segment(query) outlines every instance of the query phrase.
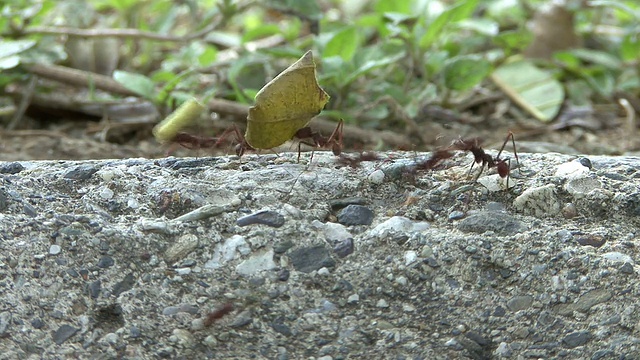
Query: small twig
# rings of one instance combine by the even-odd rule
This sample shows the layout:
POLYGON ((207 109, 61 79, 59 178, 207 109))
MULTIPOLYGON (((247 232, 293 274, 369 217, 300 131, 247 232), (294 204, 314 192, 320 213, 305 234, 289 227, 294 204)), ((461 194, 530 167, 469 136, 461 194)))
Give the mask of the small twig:
POLYGON ((133 38, 172 42, 185 42, 202 37, 216 28, 218 24, 213 23, 199 31, 183 36, 177 36, 162 34, 134 29, 83 29, 63 27, 34 27, 22 30, 22 34, 27 35, 35 34, 56 35, 62 35, 75 36, 89 38, 103 38, 107 37, 120 38, 133 38))
POLYGON ((18 123, 22 118, 27 109, 30 104, 34 94, 36 83, 37 85, 37 77, 33 76, 30 80, 25 90, 22 94, 22 99, 21 97, 20 103, 11 120, 7 126, 7 130, 14 130, 18 123))

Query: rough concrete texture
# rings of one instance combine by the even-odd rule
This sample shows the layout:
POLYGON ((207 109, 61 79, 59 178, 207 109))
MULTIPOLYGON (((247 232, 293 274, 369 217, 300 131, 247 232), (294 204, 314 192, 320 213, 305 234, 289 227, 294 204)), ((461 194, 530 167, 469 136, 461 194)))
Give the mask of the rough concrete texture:
POLYGON ((637 231, 640 217, 640 158, 584 157, 553 154, 520 154, 520 168, 511 172, 508 191, 493 169, 484 172, 477 184, 467 175, 471 157, 461 152, 432 171, 415 170, 429 154, 387 153, 354 167, 339 164, 333 155, 316 152, 311 163, 296 163, 297 154, 187 159, 23 162, 0 163, 0 359, 124 358, 129 359, 479 359, 640 359, 640 327, 637 231))

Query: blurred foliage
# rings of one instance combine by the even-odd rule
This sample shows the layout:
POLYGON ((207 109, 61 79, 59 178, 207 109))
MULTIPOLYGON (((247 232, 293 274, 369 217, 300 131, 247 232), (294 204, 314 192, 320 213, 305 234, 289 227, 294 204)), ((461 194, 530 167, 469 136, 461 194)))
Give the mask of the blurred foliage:
MULTIPOLYGON (((46 28, 59 27, 75 29, 133 29, 174 38, 163 40, 134 35, 123 37, 109 50, 117 56, 117 69, 112 76, 128 88, 160 105, 171 104, 195 96, 202 99, 213 96, 250 104, 259 88, 311 48, 315 53, 320 83, 332 98, 325 113, 365 127, 382 127, 391 110, 377 99, 392 97, 410 117, 415 117, 423 106, 434 103, 449 107, 457 101, 473 95, 478 86, 488 84, 493 71, 511 58, 520 56, 532 40, 532 30, 526 26, 536 10, 549 2, 538 0, 458 0, 271 0, 265 1, 197 0, 168 1, 98 0, 92 1, 10 0, 1 5, 0 30, 0 87, 24 78, 21 65, 33 63, 72 64, 67 41, 73 36, 47 32, 46 28), (174 37, 187 37, 199 35, 180 42, 174 37)), ((640 4, 637 0, 591 1, 568 0, 566 7, 574 14, 575 28, 585 41, 581 47, 556 52, 552 58, 534 61, 537 66, 551 72, 565 86, 567 98, 574 104, 611 102, 618 91, 639 92, 640 4)))

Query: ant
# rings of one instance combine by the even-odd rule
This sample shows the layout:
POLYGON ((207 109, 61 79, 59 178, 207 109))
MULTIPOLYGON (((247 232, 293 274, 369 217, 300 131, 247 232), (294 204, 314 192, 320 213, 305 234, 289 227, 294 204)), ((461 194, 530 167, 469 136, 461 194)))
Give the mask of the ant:
POLYGON ((235 134, 236 140, 238 143, 235 147, 235 152, 238 157, 242 157, 246 150, 255 151, 255 148, 248 144, 248 143, 238 127, 235 124, 223 132, 219 139, 214 146, 219 146, 223 141, 223 140, 227 139, 228 135, 232 133, 235 134))
POLYGON ((216 147, 217 143, 219 140, 215 138, 202 136, 194 135, 184 132, 178 132, 171 140, 167 142, 169 146, 166 152, 167 156, 174 152, 178 145, 190 150, 197 150, 216 147))
POLYGON ((366 151, 355 155, 339 154, 339 157, 337 161, 339 164, 352 167, 352 168, 356 168, 360 166, 361 162, 366 161, 376 161, 381 159, 379 155, 372 151, 366 151))
POLYGON ((233 305, 230 303, 226 303, 221 307, 207 314, 205 319, 204 322, 204 326, 208 327, 212 325, 212 324, 232 311, 233 311, 233 305))
MULTIPOLYGON (((299 139, 311 139, 312 143, 302 140, 298 143, 298 162, 300 161, 301 151, 301 145, 303 144, 317 148, 330 148, 335 156, 339 156, 342 152, 343 130, 344 123, 342 119, 340 119, 332 134, 328 137, 324 137, 319 133, 314 131, 309 127, 303 127, 296 132, 294 136, 299 139)), ((312 156, 313 158, 313 151, 312 156)))
POLYGON ((482 140, 478 138, 464 139, 455 140, 446 150, 458 150, 470 152, 474 155, 474 160, 469 170, 469 174, 470 174, 475 164, 480 164, 480 170, 474 181, 477 181, 486 165, 487 170, 495 167, 498 173, 501 178, 507 178, 507 189, 510 175, 510 158, 501 159, 500 156, 510 138, 512 143, 517 166, 519 168, 519 161, 516 149, 513 132, 509 131, 498 153, 495 157, 492 157, 480 147, 482 140))

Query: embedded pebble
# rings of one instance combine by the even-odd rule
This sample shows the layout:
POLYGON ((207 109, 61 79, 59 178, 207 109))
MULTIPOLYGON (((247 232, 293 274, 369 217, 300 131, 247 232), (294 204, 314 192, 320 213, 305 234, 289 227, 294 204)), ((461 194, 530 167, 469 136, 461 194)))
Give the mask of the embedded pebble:
POLYGON ((382 170, 378 169, 370 173, 368 177, 369 181, 373 184, 382 184, 384 181, 385 174, 382 170))
POLYGON ((291 262, 296 270, 304 273, 308 273, 323 267, 331 267, 335 266, 335 260, 331 259, 330 253, 324 246, 320 245, 317 246, 301 248, 291 251, 288 255, 291 260, 291 262))
POLYGON ((273 249, 266 250, 268 251, 257 252, 247 259, 243 261, 236 266, 236 270, 239 274, 247 276, 249 275, 253 275, 261 271, 270 270, 276 268, 276 265, 273 259, 274 253, 273 249))
POLYGON ((347 226, 358 225, 369 225, 373 222, 374 215, 373 211, 367 207, 360 205, 348 205, 339 212, 337 217, 339 223, 347 226))
POLYGON ((49 250, 49 254, 52 255, 56 255, 60 253, 61 251, 61 246, 56 244, 54 244, 50 246, 49 250))
POLYGON ((23 165, 18 162, 10 162, 8 163, 0 163, 0 173, 5 174, 17 174, 24 170, 25 169, 23 165))
POLYGON ((241 227, 255 224, 259 224, 277 228, 282 227, 285 223, 285 219, 282 215, 277 212, 268 210, 265 210, 249 215, 237 219, 236 224, 241 227))
POLYGON ((491 211, 483 211, 468 216, 460 221, 456 224, 458 229, 464 232, 483 233, 487 231, 492 231, 499 234, 505 235, 518 233, 524 229, 524 224, 508 213, 491 211))
POLYGON ((554 184, 548 184, 543 186, 528 188, 514 200, 513 204, 517 210, 527 215, 532 215, 538 217, 543 217, 554 216, 561 212, 562 204, 556 193, 556 188, 554 184))
POLYGON ((92 177, 92 175, 100 169, 92 165, 80 165, 68 171, 63 177, 67 179, 76 180, 86 180, 92 177))
POLYGON ((61 326, 53 333, 52 337, 55 344, 60 345, 62 344, 78 332, 81 329, 79 329, 66 324, 61 326))

